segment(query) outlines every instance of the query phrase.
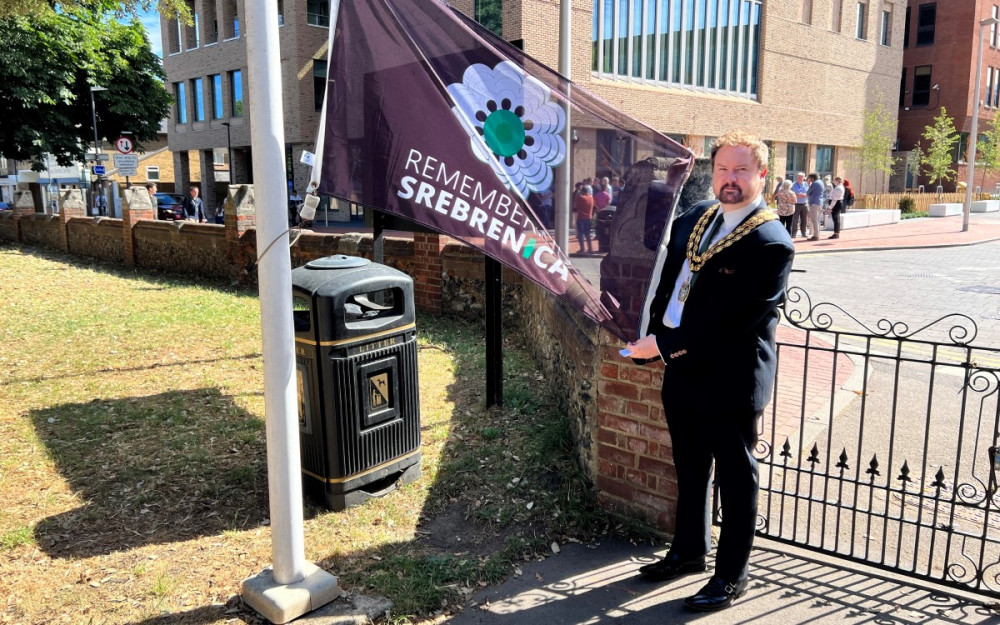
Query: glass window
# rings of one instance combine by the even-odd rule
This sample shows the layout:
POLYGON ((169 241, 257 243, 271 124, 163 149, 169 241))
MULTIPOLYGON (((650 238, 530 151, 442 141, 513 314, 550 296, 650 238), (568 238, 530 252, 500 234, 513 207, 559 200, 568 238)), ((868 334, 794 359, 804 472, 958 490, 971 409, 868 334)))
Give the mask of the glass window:
POLYGON ((842 29, 842 20, 843 4, 842 0, 832 0, 831 15, 831 30, 839 33, 842 29))
POLYGON ((800 19, 802 23, 808 24, 812 24, 812 0, 801 0, 801 10, 800 19))
POLYGON ((307 0, 307 23, 312 25, 323 26, 329 26, 329 5, 328 0, 307 0))
POLYGON ((283 13, 284 11, 283 0, 277 0, 278 16, 278 22, 279 26, 284 26, 283 13))
POLYGON ((712 145, 717 137, 711 136, 706 136, 704 142, 704 146, 703 157, 709 157, 711 152, 712 145))
POLYGON ((961 163, 965 162, 965 157, 967 156, 969 133, 961 132, 958 137, 958 140, 955 142, 952 154, 952 158, 953 162, 961 163))
POLYGON ((221 119, 224 113, 223 102, 223 97, 222 78, 221 74, 211 75, 212 87, 212 97, 213 101, 212 114, 213 119, 221 119))
POLYGON ((911 26, 911 10, 908 6, 905 11, 904 36, 904 40, 903 45, 904 49, 909 47, 910 32, 911 26))
POLYGON ((906 83, 907 75, 907 68, 903 68, 901 78, 899 90, 899 102, 898 106, 901 108, 905 106, 906 83))
POLYGON ((238 70, 230 72, 231 104, 232 105, 231 116, 236 117, 242 117, 244 113, 243 87, 242 82, 242 72, 238 70))
POLYGON ((640 78, 713 91, 755 97, 758 82, 762 4, 761 0, 593 0, 592 43, 592 69, 601 73, 631 78, 640 78))
POLYGON ((213 163, 220 165, 226 165, 227 148, 213 148, 213 163))
MULTIPOLYGON (((997 26, 995 23, 991 25, 990 32, 990 46, 996 48, 997 46, 997 26)), ((998 18, 998 12, 1000 12, 1000 7, 993 5, 991 9, 991 16, 994 20, 998 18)))
POLYGON ((880 40, 880 44, 884 46, 891 46, 891 37, 892 15, 891 10, 883 10, 881 14, 880 40))
POLYGON ((475 0, 474 9, 474 19, 484 27, 491 31, 499 37, 502 37, 502 0, 475 0))
POLYGON ((192 79, 194 112, 194 121, 200 122, 205 120, 205 116, 203 79, 201 78, 192 79))
POLYGON ((326 91, 327 75, 327 61, 322 59, 313 59, 313 66, 314 100, 315 111, 321 111, 326 91))
POLYGON ((828 146, 818 145, 816 149, 816 171, 821 177, 827 175, 833 175, 834 163, 834 146, 828 146))
POLYGON ((803 144, 788 143, 786 151, 786 169, 785 178, 794 181, 797 172, 805 172, 807 168, 807 162, 808 146, 803 144))
POLYGON ((174 84, 177 116, 177 123, 182 124, 187 124, 186 95, 185 83, 179 82, 174 84))
POLYGON ((857 2, 856 21, 856 38, 864 41, 867 37, 867 6, 865 2, 857 2))
POLYGON ((601 177, 624 176, 633 163, 633 145, 631 137, 625 135, 621 135, 615 130, 600 130, 596 131, 597 152, 598 156, 595 173, 601 177))
POLYGON ((146 166, 146 178, 147 182, 158 182, 160 179, 160 171, 158 166, 146 166))
POLYGON ((935 36, 936 12, 936 3, 923 4, 918 6, 918 19, 916 45, 918 46, 933 45, 935 36))
POLYGON ((985 107, 990 108, 992 107, 992 86, 993 68, 988 66, 986 73, 985 107))
POLYGON ((913 87, 911 101, 911 106, 916 107, 928 106, 929 102, 931 86, 932 66, 926 65, 924 66, 918 66, 914 68, 914 74, 913 87))

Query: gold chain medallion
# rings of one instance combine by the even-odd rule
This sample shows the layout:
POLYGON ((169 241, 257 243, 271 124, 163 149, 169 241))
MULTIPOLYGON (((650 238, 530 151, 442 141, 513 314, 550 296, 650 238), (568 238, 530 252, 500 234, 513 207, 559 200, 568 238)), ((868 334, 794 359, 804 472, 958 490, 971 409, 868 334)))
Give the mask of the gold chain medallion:
POLYGON ((698 254, 705 231, 721 209, 718 203, 706 211, 699 219, 687 243, 686 256, 689 262, 692 273, 697 273, 714 255, 735 243, 764 223, 778 218, 774 211, 762 210, 742 223, 733 231, 712 245, 702 254, 698 254))

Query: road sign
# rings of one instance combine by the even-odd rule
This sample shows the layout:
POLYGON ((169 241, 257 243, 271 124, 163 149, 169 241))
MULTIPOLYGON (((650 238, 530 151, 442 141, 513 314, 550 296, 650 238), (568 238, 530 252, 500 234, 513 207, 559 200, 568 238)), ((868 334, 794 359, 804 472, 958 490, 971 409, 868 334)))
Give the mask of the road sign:
POLYGON ((105 175, 105 166, 101 165, 97 165, 99 166, 93 166, 92 168, 94 176, 95 175, 101 176, 105 175))
POLYGON ((116 154, 114 157, 114 163, 119 175, 130 176, 137 176, 138 160, 138 155, 132 154, 116 154))
POLYGON ((122 136, 117 139, 115 143, 116 147, 120 153, 125 154, 129 154, 133 151, 134 145, 133 141, 128 137, 122 136))

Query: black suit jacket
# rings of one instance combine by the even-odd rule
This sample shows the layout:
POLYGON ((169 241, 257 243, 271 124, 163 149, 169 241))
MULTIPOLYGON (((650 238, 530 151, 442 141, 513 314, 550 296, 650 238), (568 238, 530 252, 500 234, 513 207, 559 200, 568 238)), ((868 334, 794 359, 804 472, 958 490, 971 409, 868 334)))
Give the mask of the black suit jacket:
MULTIPOLYGON (((649 332, 655 336, 659 350, 666 363, 663 391, 665 403, 738 413, 762 411, 770 399, 776 371, 775 332, 779 315, 777 308, 783 297, 795 250, 786 229, 778 220, 766 222, 706 262, 698 274, 684 307, 679 328, 666 328, 661 321, 685 258, 687 241, 698 219, 717 202, 708 200, 697 205, 673 223, 666 257, 656 292, 650 304, 649 332), (686 354, 674 358, 669 355, 686 349, 686 354)), ((762 200, 748 218, 767 208, 762 200)))

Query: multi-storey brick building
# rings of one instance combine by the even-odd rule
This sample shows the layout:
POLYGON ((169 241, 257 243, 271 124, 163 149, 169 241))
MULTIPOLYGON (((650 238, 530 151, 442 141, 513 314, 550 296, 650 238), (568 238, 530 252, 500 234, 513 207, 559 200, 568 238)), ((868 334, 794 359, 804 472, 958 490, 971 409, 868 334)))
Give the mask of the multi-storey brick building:
MULTIPOLYGON (((899 82, 905 7, 902 1, 791 0, 786 2, 751 0, 573 0, 572 79, 628 114, 702 152, 712 138, 735 128, 757 131, 774 146, 774 172, 813 171, 846 175, 861 189, 871 189, 880 182, 859 172, 854 149, 860 142, 864 111, 880 100, 891 110, 899 82)), ((177 101, 168 132, 179 187, 189 176, 180 156, 186 150, 196 151, 204 172, 215 148, 227 146, 226 123, 231 133, 236 181, 250 181, 250 141, 246 102, 246 44, 240 25, 245 5, 239 0, 194 0, 195 26, 187 27, 163 18, 164 66, 177 101)), ((329 13, 327 0, 279 0, 286 148, 286 177, 300 190, 306 186, 308 168, 298 162, 303 150, 313 149, 322 95, 329 13)), ((559 0, 452 0, 454 6, 488 25, 546 64, 558 67, 559 0)), ((617 171, 641 155, 612 131, 580 128, 575 138, 574 178, 617 171)), ((211 194, 213 180, 201 181, 211 194)))
MULTIPOLYGON (((919 142, 925 151, 928 143, 922 137, 925 129, 944 108, 952 119, 961 136, 954 150, 956 178, 943 184, 947 192, 953 190, 958 182, 967 180, 966 161, 969 134, 975 109, 975 82, 981 19, 1000 16, 1000 2, 987 0, 957 0, 947 3, 922 0, 908 0, 903 44, 904 49, 902 74, 898 89, 898 156, 905 161, 919 142)), ((992 121, 1000 104, 1000 27, 986 25, 982 30, 983 46, 978 133, 982 134, 992 121)), ((975 186, 992 191, 1000 181, 1000 172, 987 172, 977 166, 975 186)), ((930 182, 925 175, 915 179, 908 168, 901 168, 901 176, 893 183, 895 187, 913 188, 930 182)))

